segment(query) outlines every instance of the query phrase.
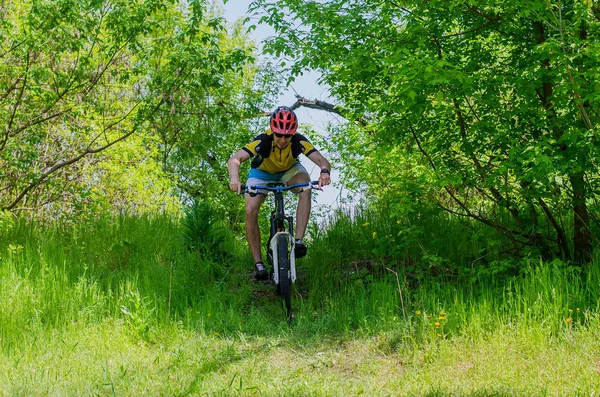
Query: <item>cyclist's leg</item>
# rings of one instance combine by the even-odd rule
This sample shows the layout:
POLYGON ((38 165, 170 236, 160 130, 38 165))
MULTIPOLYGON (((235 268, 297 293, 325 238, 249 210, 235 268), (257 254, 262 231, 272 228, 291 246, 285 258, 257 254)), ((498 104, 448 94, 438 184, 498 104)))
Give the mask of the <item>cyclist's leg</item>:
POLYGON ((255 263, 262 261, 260 242, 260 230, 258 224, 258 215, 260 207, 265 200, 266 195, 262 194, 258 194, 253 197, 246 193, 245 198, 245 225, 248 244, 255 263))
MULTIPOLYGON (((295 238, 301 240, 304 236, 307 226, 311 210, 311 190, 307 190, 298 194, 299 198, 296 214, 296 225, 295 238)), ((288 185, 302 183, 310 181, 310 177, 305 168, 299 165, 297 171, 287 182, 288 185)))

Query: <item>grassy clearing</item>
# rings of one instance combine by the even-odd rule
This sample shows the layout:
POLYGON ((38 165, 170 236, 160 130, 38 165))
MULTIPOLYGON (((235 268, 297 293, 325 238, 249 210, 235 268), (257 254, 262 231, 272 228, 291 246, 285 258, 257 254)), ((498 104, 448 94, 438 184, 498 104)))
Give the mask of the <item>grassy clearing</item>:
POLYGON ((577 331, 558 337, 549 337, 549 331, 540 327, 534 329, 504 328, 477 339, 466 336, 458 336, 428 344, 398 343, 393 335, 383 334, 375 337, 335 336, 308 337, 300 330, 284 330, 270 337, 248 336, 243 333, 219 335, 178 328, 163 328, 151 344, 137 339, 123 321, 111 321, 85 326, 75 324, 58 330, 49 330, 37 334, 17 350, 5 350, 0 356, 1 396, 112 395, 126 396, 201 395, 217 396, 254 395, 340 396, 355 395, 381 396, 402 395, 448 396, 453 395, 494 396, 591 395, 600 388, 599 335, 589 331, 577 331))
POLYGON ((167 218, 124 218, 66 229, 19 221, 2 230, 0 250, 0 396, 59 395, 301 395, 309 396, 376 395, 460 396, 589 395, 600 389, 600 337, 599 298, 600 272, 597 261, 584 271, 557 261, 550 263, 531 260, 516 265, 502 262, 472 265, 465 272, 455 261, 469 257, 468 250, 477 253, 485 240, 473 239, 449 259, 442 255, 459 233, 456 226, 422 220, 413 238, 420 250, 400 241, 408 225, 364 214, 353 219, 340 217, 324 234, 314 231, 309 257, 299 262, 299 280, 295 292, 296 321, 291 328, 286 324, 280 301, 269 284, 254 282, 244 243, 237 241, 217 219, 206 221, 206 209, 196 207, 184 223, 167 218))

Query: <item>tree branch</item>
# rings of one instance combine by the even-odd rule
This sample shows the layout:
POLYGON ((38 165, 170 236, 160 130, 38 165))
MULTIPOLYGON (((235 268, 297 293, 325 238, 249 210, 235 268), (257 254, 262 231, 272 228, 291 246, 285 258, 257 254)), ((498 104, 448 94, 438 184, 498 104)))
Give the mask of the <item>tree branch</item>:
MULTIPOLYGON (((494 198, 494 201, 498 204, 506 208, 511 214, 513 218, 521 230, 525 231, 525 227, 520 216, 517 208, 506 198, 494 187, 490 185, 489 189, 494 198)), ((462 140, 467 144, 466 125, 458 102, 454 99, 453 101, 456 112, 462 140)), ((470 150, 467 153, 475 166, 479 174, 482 181, 486 179, 486 171, 477 158, 470 150)))
POLYGON ((5 137, 0 148, 1 152, 4 148, 9 136, 10 136, 10 131, 12 127, 17 110, 22 102, 23 94, 27 85, 28 79, 28 75, 30 64, 30 54, 31 53, 27 52, 26 61, 26 65, 25 70, 23 76, 23 83, 20 90, 12 111, 6 130, 5 137))
POLYGON ((294 110, 302 106, 313 109, 321 110, 333 113, 345 118, 343 114, 342 114, 337 106, 326 102, 315 99, 314 100, 310 100, 298 95, 296 95, 297 100, 294 104, 289 107, 294 110))
POLYGON ((538 202, 547 218, 550 222, 554 228, 557 233, 558 240, 560 244, 561 249, 566 258, 569 258, 570 256, 568 241, 563 227, 561 227, 552 213, 550 209, 544 200, 540 197, 538 198, 538 202))

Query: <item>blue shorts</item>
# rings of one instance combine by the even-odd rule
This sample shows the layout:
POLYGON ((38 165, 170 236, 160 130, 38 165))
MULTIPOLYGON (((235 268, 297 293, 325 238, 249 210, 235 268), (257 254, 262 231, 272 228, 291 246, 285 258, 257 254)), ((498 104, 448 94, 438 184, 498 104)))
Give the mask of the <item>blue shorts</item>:
MULTIPOLYGON (((265 185, 269 183, 286 183, 295 176, 301 174, 306 174, 307 180, 311 180, 309 174, 300 162, 296 162, 291 168, 286 171, 278 173, 269 173, 255 168, 251 168, 246 182, 246 186, 252 186, 265 185)), ((265 190, 258 190, 258 193, 266 194, 269 192, 265 190)))

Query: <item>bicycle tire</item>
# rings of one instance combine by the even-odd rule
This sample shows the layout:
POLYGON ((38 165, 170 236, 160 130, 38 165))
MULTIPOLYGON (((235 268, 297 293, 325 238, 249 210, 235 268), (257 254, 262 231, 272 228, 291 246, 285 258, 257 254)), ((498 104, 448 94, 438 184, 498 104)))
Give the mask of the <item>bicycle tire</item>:
POLYGON ((290 265, 287 236, 281 235, 278 238, 278 259, 279 281, 279 290, 285 305, 286 313, 288 320, 291 320, 292 316, 291 297, 291 288, 290 265))

